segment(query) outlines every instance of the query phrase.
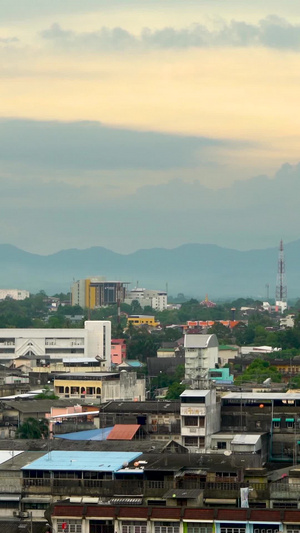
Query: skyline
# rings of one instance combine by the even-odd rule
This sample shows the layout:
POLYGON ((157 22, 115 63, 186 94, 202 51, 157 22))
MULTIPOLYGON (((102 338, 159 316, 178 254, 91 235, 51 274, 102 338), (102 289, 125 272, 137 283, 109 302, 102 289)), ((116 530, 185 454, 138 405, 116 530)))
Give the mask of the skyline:
POLYGON ((210 243, 242 250, 276 246, 281 238, 288 243, 298 238, 297 227, 300 222, 296 201, 300 176, 299 154, 300 126, 296 111, 299 98, 300 30, 300 8, 293 2, 266 1, 263 6, 256 0, 247 6, 236 1, 154 0, 105 0, 69 1, 47 0, 41 5, 35 0, 23 0, 21 7, 16 0, 2 0, 0 32, 1 86, 0 115, 0 189, 3 201, 0 240, 35 253, 51 253, 62 249, 101 246, 123 253, 143 248, 161 247, 172 248, 188 242, 210 243))

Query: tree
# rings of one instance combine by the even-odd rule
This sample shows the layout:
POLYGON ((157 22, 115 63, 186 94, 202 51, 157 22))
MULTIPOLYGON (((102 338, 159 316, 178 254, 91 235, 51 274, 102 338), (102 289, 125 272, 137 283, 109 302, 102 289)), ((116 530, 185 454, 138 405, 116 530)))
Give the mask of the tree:
POLYGON ((56 400, 60 398, 54 394, 53 389, 52 391, 48 385, 43 389, 43 392, 35 396, 36 399, 41 399, 41 400, 45 399, 49 399, 56 400))
POLYGON ((166 394, 166 399, 179 399, 180 395, 187 389, 187 386, 185 384, 177 383, 179 382, 175 382, 169 386, 167 396, 166 394))
POLYGON ((44 419, 39 420, 32 417, 29 417, 18 429, 16 433, 16 437, 20 439, 36 439, 47 438, 49 434, 48 421, 44 419))
POLYGON ((273 382, 277 383, 281 382, 282 377, 280 373, 276 367, 271 366, 269 362, 262 359, 255 359, 249 366, 244 373, 235 380, 235 384, 241 384, 245 382, 251 382, 262 383, 269 377, 273 382))

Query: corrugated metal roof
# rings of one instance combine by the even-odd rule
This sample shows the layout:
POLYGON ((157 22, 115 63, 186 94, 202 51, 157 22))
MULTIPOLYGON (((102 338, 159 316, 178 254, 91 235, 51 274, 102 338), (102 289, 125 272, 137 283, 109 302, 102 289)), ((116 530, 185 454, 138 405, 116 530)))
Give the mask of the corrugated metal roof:
POLYGON ((193 499, 198 498, 202 491, 198 489, 169 489, 163 496, 164 499, 176 498, 183 499, 193 499))
POLYGON ((107 440, 132 440, 135 435, 141 426, 138 424, 116 424, 113 428, 112 430, 107 437, 107 440))
POLYGON ((77 441, 78 440, 85 440, 89 441, 92 440, 99 441, 106 440, 107 437, 113 428, 112 427, 108 427, 106 428, 97 429, 91 430, 74 432, 65 434, 61 434, 53 435, 54 438, 58 438, 77 441))
POLYGON ((143 454, 139 453, 125 452, 114 452, 60 451, 52 451, 23 467, 22 470, 69 471, 96 471, 115 472, 122 468, 124 464, 133 461, 143 454))
POLYGON ((261 436, 260 434, 256 435, 242 434, 236 434, 233 439, 232 442, 232 444, 248 445, 252 445, 257 443, 260 440, 261 436))
POLYGON ((187 334, 184 338, 184 347, 193 348, 198 348, 217 347, 218 345, 218 341, 216 335, 212 334, 211 335, 195 334, 187 334))

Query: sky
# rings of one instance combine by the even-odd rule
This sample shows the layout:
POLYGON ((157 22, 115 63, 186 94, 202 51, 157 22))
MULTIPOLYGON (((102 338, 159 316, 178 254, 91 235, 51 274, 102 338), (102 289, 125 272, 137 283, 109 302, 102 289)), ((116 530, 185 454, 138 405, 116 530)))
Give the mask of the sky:
POLYGON ((0 192, 2 201, 0 215, 0 242, 13 244, 28 251, 45 254, 63 249, 102 246, 121 253, 128 253, 141 248, 163 247, 172 248, 185 243, 210 243, 241 250, 276 246, 281 238, 286 242, 298 239, 300 217, 297 201, 300 191, 300 112, 300 4, 294 0, 251 0, 84 0, 0 0, 0 192))

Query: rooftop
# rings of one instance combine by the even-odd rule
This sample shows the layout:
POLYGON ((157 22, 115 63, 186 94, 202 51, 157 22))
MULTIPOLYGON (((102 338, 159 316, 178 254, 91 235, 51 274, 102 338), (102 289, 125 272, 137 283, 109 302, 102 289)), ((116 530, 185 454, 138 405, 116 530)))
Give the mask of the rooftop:
POLYGON ((189 348, 199 348, 218 347, 218 341, 216 335, 212 334, 211 335, 193 334, 186 334, 184 338, 184 347, 189 348))
POLYGON ((111 431, 107 437, 107 440, 132 440, 141 426, 138 424, 116 424, 111 431))
POLYGON ((210 391, 211 390, 186 390, 179 396, 182 397, 203 397, 208 395, 210 391))
POLYGON ((140 401, 136 402, 128 401, 120 401, 112 401, 105 404, 101 404, 100 408, 100 412, 125 413, 136 413, 140 414, 147 413, 157 413, 161 412, 174 413, 180 413, 180 402, 176 400, 168 401, 164 400, 156 401, 140 401))
POLYGON ((242 397, 242 400, 287 400, 285 401, 292 400, 300 400, 300 393, 295 392, 291 393, 273 393, 265 392, 255 393, 251 393, 243 391, 238 392, 233 392, 225 394, 222 399, 235 399, 240 400, 242 397))
POLYGON ((46 454, 26 466, 23 467, 22 470, 37 470, 56 471, 60 470, 65 471, 90 471, 115 472, 121 469, 125 463, 133 461, 142 454, 139 452, 105 452, 75 451, 53 451, 46 454))

